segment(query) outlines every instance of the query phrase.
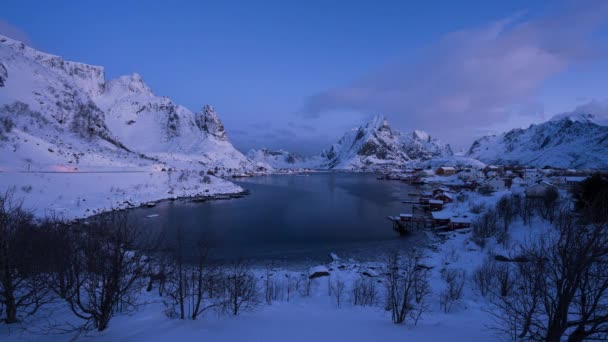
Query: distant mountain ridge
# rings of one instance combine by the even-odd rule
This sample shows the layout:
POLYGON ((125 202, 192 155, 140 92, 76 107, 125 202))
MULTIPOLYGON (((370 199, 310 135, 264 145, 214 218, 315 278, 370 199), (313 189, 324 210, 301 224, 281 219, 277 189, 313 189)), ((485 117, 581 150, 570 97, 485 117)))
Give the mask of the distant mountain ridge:
POLYGON ((563 168, 585 168, 604 169, 608 168, 608 127, 597 124, 595 116, 587 113, 559 115, 549 121, 523 129, 514 129, 502 134, 482 137, 474 142, 466 153, 468 157, 475 158, 487 163, 523 165, 537 167, 549 166, 563 168))
POLYGON ((372 120, 361 126, 348 131, 331 147, 317 155, 307 158, 285 151, 255 150, 249 151, 248 156, 254 161, 268 164, 276 168, 300 168, 304 167, 320 169, 370 171, 393 167, 403 167, 407 164, 426 161, 435 158, 452 157, 453 153, 449 145, 442 143, 425 132, 417 130, 407 134, 393 130, 386 119, 382 116, 375 116, 372 120))

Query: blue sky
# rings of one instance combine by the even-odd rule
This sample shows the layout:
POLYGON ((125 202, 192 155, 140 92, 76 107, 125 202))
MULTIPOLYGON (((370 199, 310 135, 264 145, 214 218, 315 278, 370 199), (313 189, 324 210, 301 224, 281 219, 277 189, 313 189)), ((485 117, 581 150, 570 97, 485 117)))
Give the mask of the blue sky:
POLYGON ((283 148, 309 154, 316 152, 338 139, 343 132, 375 114, 384 114, 396 128, 404 130, 421 129, 459 147, 466 147, 475 136, 538 122, 591 101, 605 101, 608 77, 605 49, 608 45, 606 4, 599 2, 486 1, 262 1, 21 1, 4 0, 0 17, 0 32, 20 35, 38 49, 60 55, 67 59, 105 66, 107 79, 138 72, 157 95, 165 95, 193 110, 207 103, 213 104, 223 120, 235 145, 244 150, 253 147, 283 148))

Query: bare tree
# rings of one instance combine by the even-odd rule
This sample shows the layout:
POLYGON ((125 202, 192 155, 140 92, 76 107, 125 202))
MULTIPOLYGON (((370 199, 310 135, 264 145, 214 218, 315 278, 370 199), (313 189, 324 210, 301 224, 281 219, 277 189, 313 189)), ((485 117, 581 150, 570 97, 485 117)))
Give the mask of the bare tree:
POLYGON ((488 210, 473 221, 472 226, 472 241, 482 248, 485 247, 487 239, 491 237, 495 236, 498 229, 498 219, 495 211, 491 210, 488 210))
POLYGON ((4 308, 0 315, 7 324, 16 323, 21 315, 32 315, 48 300, 48 288, 45 283, 48 273, 44 266, 45 260, 42 248, 45 242, 34 223, 32 214, 23 208, 22 202, 14 197, 14 188, 5 192, 0 198, 0 308, 4 308))
POLYGON ((356 280, 353 286, 352 291, 352 299, 354 305, 369 306, 373 306, 377 304, 379 295, 377 285, 376 287, 377 281, 374 279, 362 276, 356 280))
POLYGON ((608 226, 604 224, 581 225, 567 210, 563 210, 555 218, 555 230, 549 232, 542 237, 523 246, 521 252, 529 262, 519 264, 513 279, 514 283, 509 294, 499 298, 496 303, 499 309, 498 328, 516 338, 549 341, 559 341, 568 336, 569 341, 578 341, 608 338, 608 226))
POLYGON ((333 296, 335 297, 336 301, 337 307, 340 308, 342 303, 346 286, 345 282, 338 276, 340 275, 336 275, 336 279, 332 282, 330 277, 330 287, 332 290, 333 296))
POLYGON ((417 255, 407 255, 402 262, 398 253, 394 252, 389 255, 387 263, 385 267, 385 276, 384 283, 386 287, 387 303, 387 307, 391 312, 393 322, 397 324, 403 324, 408 316, 416 324, 423 313, 427 308, 427 304, 426 299, 430 292, 429 287, 427 270, 417 267, 417 255))
POLYGON ((77 228, 83 233, 78 236, 77 248, 70 258, 67 269, 70 287, 66 293, 65 300, 74 314, 85 322, 82 329, 88 329, 92 326, 100 332, 107 328, 111 318, 120 313, 132 311, 137 305, 137 294, 143 286, 143 278, 145 274, 145 266, 142 255, 137 251, 137 231, 124 212, 114 212, 93 220, 88 224, 77 228))
POLYGON ((224 302, 224 308, 236 316, 242 311, 252 309, 260 303, 256 280, 248 264, 242 261, 231 262, 223 271, 224 279, 224 288, 226 295, 226 299, 224 302))
POLYGON ((538 202, 538 211, 541 217, 546 220, 552 223, 555 218, 560 205, 560 197, 559 193, 557 189, 553 187, 549 187, 538 202))
POLYGON ((181 319, 189 318, 195 320, 206 311, 221 304, 220 298, 221 292, 218 287, 221 277, 219 268, 208 262, 209 249, 206 240, 202 237, 192 242, 187 243, 182 227, 178 226, 176 230, 176 236, 169 251, 168 273, 166 288, 167 296, 172 299, 172 305, 177 307, 177 316, 181 319), (195 252, 190 259, 186 260, 186 250, 195 252))
POLYGON ((442 272, 442 278, 446 284, 446 288, 441 292, 440 297, 440 304, 442 308, 446 313, 450 312, 454 303, 460 299, 461 299, 464 286, 464 282, 466 277, 465 271, 461 269, 443 269, 442 272))

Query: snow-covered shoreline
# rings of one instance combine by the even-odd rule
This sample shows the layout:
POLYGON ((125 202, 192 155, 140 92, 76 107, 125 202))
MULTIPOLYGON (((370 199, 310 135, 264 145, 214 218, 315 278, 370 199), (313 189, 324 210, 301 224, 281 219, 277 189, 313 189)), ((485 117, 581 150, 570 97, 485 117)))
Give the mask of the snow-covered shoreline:
POLYGON ((23 201, 24 208, 32 211, 35 216, 40 218, 52 216, 68 220, 80 219, 106 212, 138 207, 147 203, 171 199, 206 197, 222 195, 232 195, 243 193, 243 188, 226 180, 199 172, 189 171, 141 171, 104 172, 0 172, 0 190, 5 191, 12 188, 15 190, 15 198, 23 201))

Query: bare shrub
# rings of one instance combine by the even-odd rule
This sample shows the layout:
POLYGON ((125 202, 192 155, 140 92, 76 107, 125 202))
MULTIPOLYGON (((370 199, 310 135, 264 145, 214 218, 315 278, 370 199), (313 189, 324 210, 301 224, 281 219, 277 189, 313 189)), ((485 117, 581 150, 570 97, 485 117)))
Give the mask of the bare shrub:
POLYGON ((88 329, 92 327, 99 331, 103 331, 107 328, 111 318, 118 314, 132 311, 138 306, 137 297, 139 291, 143 286, 143 279, 145 275, 145 265, 141 253, 136 251, 137 231, 133 224, 128 219, 124 212, 113 212, 87 224, 76 228, 82 233, 76 236, 75 248, 66 267, 67 277, 70 281, 64 298, 75 316, 85 321, 82 329, 88 329))
POLYGON ((485 297, 493 291, 494 287, 494 283, 495 261, 488 259, 476 270, 475 270, 472 276, 473 282, 475 286, 475 290, 481 295, 485 297))
POLYGON ((336 278, 332 283, 331 281, 330 286, 332 294, 336 300, 337 307, 340 308, 344 297, 346 286, 345 282, 337 275, 336 274, 336 278))
POLYGON ((299 290, 301 281, 301 277, 295 276, 294 277, 291 273, 287 273, 285 276, 287 281, 287 301, 291 301, 290 300, 295 292, 296 293, 299 290))
POLYGON ((479 214, 485 210, 485 205, 482 203, 470 203, 469 206, 469 210, 470 212, 475 214, 479 214))
POLYGON ((177 236, 169 253, 169 259, 168 265, 169 270, 165 286, 167 296, 172 299, 171 307, 178 308, 173 310, 180 319, 188 318, 195 320, 202 314, 208 310, 220 305, 221 301, 217 298, 221 293, 218 291, 213 291, 217 288, 216 284, 221 277, 220 270, 216 267, 207 262, 209 250, 207 243, 203 238, 197 239, 190 248, 186 247, 187 243, 181 225, 176 230, 177 236), (187 248, 195 251, 192 262, 186 262, 184 252, 187 248))
POLYGON ((408 255, 401 262, 398 252, 390 254, 384 271, 385 275, 384 284, 386 288, 387 301, 386 306, 391 312, 392 321, 396 324, 403 324, 409 317, 415 325, 427 308, 427 298, 430 293, 427 270, 417 267, 417 261, 418 257, 415 255, 408 255))
POLYGON ((46 284, 47 279, 46 258, 43 252, 46 241, 34 223, 32 214, 23 208, 22 202, 14 197, 15 189, 10 189, 0 196, 0 308, 4 308, 0 313, 5 322, 9 324, 18 322, 20 317, 34 314, 42 305, 48 301, 48 288, 46 284))
POLYGON ((484 248, 486 244, 487 239, 496 235, 498 223, 496 212, 491 209, 480 216, 472 222, 472 241, 482 248, 484 248))
POLYGON ((353 286, 352 291, 352 295, 353 305, 368 306, 373 306, 377 305, 378 301, 378 294, 377 281, 372 278, 362 276, 356 280, 353 286))
POLYGON ((236 261, 229 264, 223 271, 223 275, 225 296, 225 300, 223 306, 225 310, 236 316, 241 312, 255 308, 260 302, 256 279, 247 263, 242 261, 236 261))
POLYGON ((445 313, 450 312, 455 302, 461 299, 463 290, 466 273, 463 269, 444 269, 442 272, 442 278, 445 282, 446 286, 445 290, 441 292, 440 297, 440 303, 441 307, 445 313))

